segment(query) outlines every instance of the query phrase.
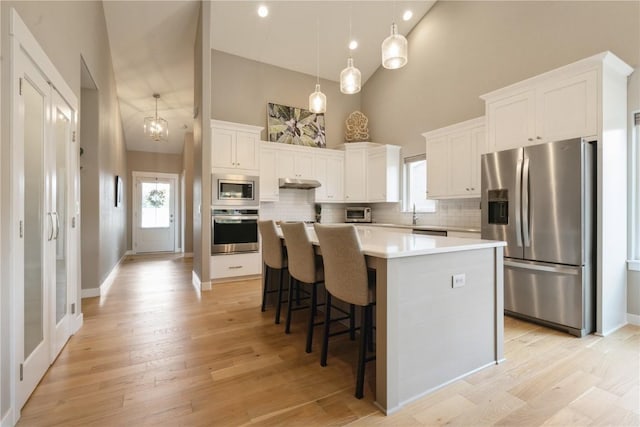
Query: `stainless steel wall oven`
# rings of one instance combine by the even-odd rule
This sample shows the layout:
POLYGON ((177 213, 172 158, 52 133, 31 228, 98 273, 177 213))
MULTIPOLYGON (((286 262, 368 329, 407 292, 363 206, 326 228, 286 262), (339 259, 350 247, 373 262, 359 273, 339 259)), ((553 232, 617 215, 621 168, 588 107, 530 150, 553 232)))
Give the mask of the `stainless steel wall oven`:
POLYGON ((212 209, 211 226, 211 255, 256 252, 259 250, 258 229, 258 209, 212 209))

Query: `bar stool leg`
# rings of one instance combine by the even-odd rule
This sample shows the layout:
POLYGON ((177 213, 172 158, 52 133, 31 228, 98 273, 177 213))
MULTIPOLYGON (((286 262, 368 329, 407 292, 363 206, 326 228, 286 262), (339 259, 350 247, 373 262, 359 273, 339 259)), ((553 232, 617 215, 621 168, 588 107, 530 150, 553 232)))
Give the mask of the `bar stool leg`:
POLYGON ((321 360, 320 364, 324 367, 327 365, 328 342, 330 333, 331 313, 331 302, 332 296, 327 290, 325 299, 326 303, 325 317, 324 324, 324 330, 322 344, 321 356, 321 360))
POLYGON ((368 349, 371 353, 372 352, 374 351, 373 330, 373 305, 369 305, 368 308, 368 320, 367 339, 368 349))
POLYGON ((364 379, 366 358, 368 331, 369 326, 368 321, 370 316, 369 313, 370 305, 362 306, 361 323, 359 353, 357 370, 356 387, 355 397, 359 399, 363 398, 364 379))
POLYGON ((289 285, 288 299, 287 308, 287 314, 285 328, 285 333, 288 334, 290 333, 291 316, 292 312, 293 298, 293 289, 294 285, 293 284, 295 280, 292 276, 290 276, 289 285))
POLYGON ((313 334, 314 330, 314 325, 315 315, 317 307, 317 282, 312 284, 311 297, 311 303, 309 313, 308 328, 307 332, 306 353, 311 353, 312 349, 313 334))
POLYGON ((269 273, 270 267, 268 267, 265 263, 265 273, 263 283, 263 290, 262 303, 261 310, 263 313, 266 309, 267 289, 268 289, 269 281, 269 273))
POLYGON ((350 331, 349 329, 350 340, 353 341, 355 340, 355 327, 356 329, 355 322, 355 306, 354 304, 350 304, 349 325, 350 331))
POLYGON ((278 275, 278 286, 277 301, 275 317, 275 324, 280 324, 281 305, 282 301, 283 281, 283 269, 280 269, 278 275))

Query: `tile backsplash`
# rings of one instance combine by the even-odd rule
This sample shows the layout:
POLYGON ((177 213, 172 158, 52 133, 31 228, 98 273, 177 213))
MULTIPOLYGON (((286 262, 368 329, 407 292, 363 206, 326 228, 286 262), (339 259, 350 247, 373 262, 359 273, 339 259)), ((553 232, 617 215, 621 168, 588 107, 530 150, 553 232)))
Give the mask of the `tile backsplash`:
POLYGON ((260 218, 266 220, 270 219, 288 221, 311 221, 315 220, 315 192, 311 190, 291 189, 279 189, 279 202, 261 202, 260 207, 260 218))
MULTIPOLYGON (((469 228, 480 228, 480 198, 475 199, 441 200, 437 202, 436 212, 430 213, 418 213, 417 225, 450 226, 469 228)), ((294 189, 280 189, 279 202, 262 202, 260 206, 260 215, 262 219, 268 219, 290 221, 315 221, 315 204, 313 191, 294 189)), ((362 203, 358 204, 322 204, 322 223, 344 223, 344 206, 371 206, 373 221, 379 223, 411 224, 412 213, 401 212, 401 203, 362 203)))
MULTIPOLYGON (((430 213, 417 213, 417 225, 450 226, 479 229, 481 225, 480 208, 480 198, 474 199, 440 200, 437 203, 436 212, 430 213)), ((374 222, 382 223, 411 224, 412 220, 412 212, 401 212, 401 203, 378 203, 376 204, 371 204, 372 210, 372 217, 374 222)))

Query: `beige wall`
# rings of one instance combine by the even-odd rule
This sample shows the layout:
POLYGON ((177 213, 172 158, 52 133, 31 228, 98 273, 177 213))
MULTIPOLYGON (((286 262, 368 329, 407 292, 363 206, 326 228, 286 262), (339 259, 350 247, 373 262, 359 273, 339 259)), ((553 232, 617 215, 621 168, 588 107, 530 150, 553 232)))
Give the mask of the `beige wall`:
POLYGON ((409 62, 404 68, 397 70, 378 69, 366 83, 362 92, 362 110, 368 116, 372 139, 379 142, 392 143, 404 146, 403 155, 407 156, 425 152, 423 132, 483 115, 485 106, 478 96, 485 93, 609 49, 633 67, 640 66, 640 2, 549 2, 539 1, 529 2, 439 1, 409 35, 409 62))
POLYGON ((193 253, 193 178, 194 164, 193 143, 194 139, 192 133, 188 131, 185 135, 182 157, 183 162, 182 169, 184 173, 185 187, 185 207, 184 230, 185 235, 184 242, 184 253, 193 253))
POLYGON ((182 154, 177 154, 157 153, 134 151, 127 151, 127 172, 126 177, 128 184, 126 189, 127 235, 127 249, 132 250, 132 227, 133 185, 132 172, 147 172, 172 173, 179 176, 182 172, 182 154))
MULTIPOLYGON (((95 173, 99 201, 98 237, 91 248, 82 248, 83 261, 90 257, 94 258, 97 282, 101 283, 125 252, 126 240, 126 221, 125 208, 114 208, 114 176, 126 174, 125 149, 107 31, 102 3, 97 1, 61 1, 57 2, 37 1, 2 1, 1 6, 3 37, 2 58, 9 58, 7 47, 7 36, 9 8, 14 7, 63 78, 79 99, 81 95, 80 58, 82 54, 99 90, 99 126, 96 146, 98 157, 95 173)), ((8 355, 3 345, 1 356, 3 385, 5 383, 8 355)), ((3 391, 0 414, 4 414, 8 409, 8 395, 3 391)), ((7 127, 9 118, 3 104, 2 125, 3 132, 7 127)), ((3 314, 9 300, 2 298, 3 314)), ((8 93, 7 87, 3 85, 2 94, 8 93)))
MULTIPOLYGON (((214 50, 212 57, 212 95, 211 100, 212 118, 265 127, 261 137, 266 140, 267 112, 267 103, 272 102, 295 107, 308 108, 308 98, 315 88, 316 77, 258 62, 214 50)), ((321 90, 327 97, 327 111, 325 115, 327 147, 335 147, 344 142, 344 122, 350 113, 360 108, 360 94, 345 95, 340 92, 339 83, 321 79, 321 90)))

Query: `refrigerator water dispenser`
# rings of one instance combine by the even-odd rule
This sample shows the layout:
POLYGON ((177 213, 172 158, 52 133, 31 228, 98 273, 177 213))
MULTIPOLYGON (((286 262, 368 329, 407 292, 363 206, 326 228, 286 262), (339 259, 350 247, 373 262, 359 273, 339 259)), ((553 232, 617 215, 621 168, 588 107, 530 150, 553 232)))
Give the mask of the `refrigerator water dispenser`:
POLYGON ((508 224, 508 189, 499 189, 497 190, 488 190, 488 224, 508 224))

